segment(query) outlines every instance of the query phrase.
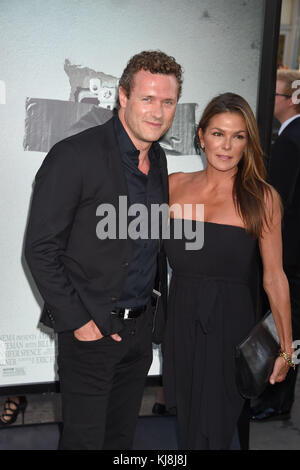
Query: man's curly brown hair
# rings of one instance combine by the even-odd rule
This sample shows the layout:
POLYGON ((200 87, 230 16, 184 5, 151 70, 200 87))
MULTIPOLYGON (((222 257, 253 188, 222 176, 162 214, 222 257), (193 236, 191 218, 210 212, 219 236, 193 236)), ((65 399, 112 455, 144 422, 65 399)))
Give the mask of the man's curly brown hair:
MULTIPOLYGON (((178 99, 180 98, 182 87, 182 81, 183 83, 182 74, 183 74, 182 67, 175 61, 174 57, 168 55, 158 50, 150 51, 143 51, 135 55, 130 59, 125 68, 119 81, 119 86, 121 86, 125 92, 127 97, 129 97, 134 83, 134 75, 141 70, 148 71, 153 74, 174 75, 178 84, 178 99)), ((117 102, 118 107, 120 107, 119 98, 117 102)))

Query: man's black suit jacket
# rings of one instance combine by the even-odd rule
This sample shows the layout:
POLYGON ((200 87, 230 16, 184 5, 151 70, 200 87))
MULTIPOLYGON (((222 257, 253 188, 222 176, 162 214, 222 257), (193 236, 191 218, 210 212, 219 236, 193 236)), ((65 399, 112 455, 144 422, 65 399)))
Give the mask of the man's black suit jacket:
MULTIPOLYGON (((112 320, 110 313, 122 291, 131 259, 133 243, 130 239, 111 239, 99 240, 96 235, 96 226, 100 219, 96 214, 97 207, 103 203, 110 203, 115 207, 118 221, 119 196, 128 196, 128 190, 112 119, 103 125, 97 126, 70 137, 58 143, 50 150, 36 176, 25 246, 25 256, 30 269, 45 303, 41 321, 58 332, 76 329, 93 319, 104 335, 116 333, 116 326, 121 330, 122 324, 112 320)), ((163 294, 160 306, 166 308, 167 283, 167 271, 165 257, 161 251, 158 256, 158 280, 163 294)), ((155 144, 158 150, 164 193, 164 202, 168 203, 168 178, 166 157, 159 145, 155 144)), ((161 307, 160 314, 164 315, 161 307)))
POLYGON ((282 199, 284 207, 283 228, 283 264, 287 274, 290 272, 300 272, 300 118, 296 118, 285 128, 272 146, 269 170, 269 181, 279 193, 282 199))

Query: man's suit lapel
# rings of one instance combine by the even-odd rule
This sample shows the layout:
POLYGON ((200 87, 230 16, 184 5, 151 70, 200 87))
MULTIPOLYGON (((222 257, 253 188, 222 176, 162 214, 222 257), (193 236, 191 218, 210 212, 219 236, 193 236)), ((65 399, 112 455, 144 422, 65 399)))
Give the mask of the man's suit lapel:
POLYGON ((124 171, 119 147, 115 133, 113 122, 112 118, 109 123, 107 138, 107 147, 109 155, 108 156, 108 163, 110 175, 108 176, 114 188, 117 195, 125 195, 129 198, 127 183, 124 171))

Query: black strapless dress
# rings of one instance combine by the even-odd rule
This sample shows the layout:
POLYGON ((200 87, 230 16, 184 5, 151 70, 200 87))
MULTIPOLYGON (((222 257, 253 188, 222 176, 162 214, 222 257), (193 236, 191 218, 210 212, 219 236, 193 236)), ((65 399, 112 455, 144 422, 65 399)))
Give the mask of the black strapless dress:
POLYGON ((244 403, 237 389, 235 378, 235 364, 234 357, 235 347, 249 332, 255 322, 255 316, 250 286, 257 261, 257 241, 242 228, 229 225, 193 221, 193 224, 204 224, 204 244, 202 250, 185 250, 187 239, 174 239, 174 227, 181 219, 171 219, 171 238, 164 242, 166 254, 173 272, 169 291, 168 318, 163 349, 164 365, 163 379, 166 403, 169 408, 176 407, 179 429, 180 445, 181 449, 229 449, 231 444, 235 428, 244 403))

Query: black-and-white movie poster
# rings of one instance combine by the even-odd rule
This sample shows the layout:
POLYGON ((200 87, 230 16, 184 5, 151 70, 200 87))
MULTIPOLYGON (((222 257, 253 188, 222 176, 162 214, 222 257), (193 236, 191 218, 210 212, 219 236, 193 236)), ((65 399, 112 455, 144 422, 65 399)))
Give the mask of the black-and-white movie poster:
MULTIPOLYGON (((160 141, 167 155, 169 173, 176 171, 198 171, 206 164, 196 151, 194 145, 195 126, 204 107, 212 97, 219 93, 231 91, 244 95, 255 111, 257 98, 264 2, 260 0, 132 0, 67 0, 25 0, 1 0, 0 98, 1 212, 0 246, 1 250, 0 325, 0 386, 53 382, 56 376, 55 355, 55 338, 51 332, 40 328, 39 321, 42 302, 23 257, 23 243, 35 175, 49 149, 63 138, 104 122, 110 118, 116 100, 119 78, 129 58, 142 50, 159 49, 174 57, 184 68, 183 90, 172 126, 160 141)), ((160 374, 159 350, 155 349, 150 374, 160 374)))
MULTIPOLYGON (((70 96, 68 101, 38 98, 26 98, 26 107, 24 150, 48 152, 53 145, 64 138, 94 126, 102 124, 112 116, 112 111, 115 107, 118 90, 118 78, 84 67, 71 64, 67 58, 64 65, 64 70, 68 76, 70 84, 70 96)), ((172 126, 160 141, 167 155, 193 155, 197 153, 194 145, 195 115, 196 103, 178 103, 175 118, 172 126)))

